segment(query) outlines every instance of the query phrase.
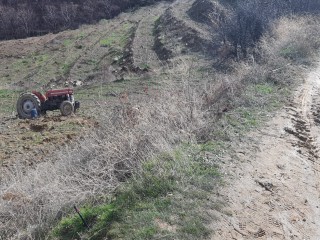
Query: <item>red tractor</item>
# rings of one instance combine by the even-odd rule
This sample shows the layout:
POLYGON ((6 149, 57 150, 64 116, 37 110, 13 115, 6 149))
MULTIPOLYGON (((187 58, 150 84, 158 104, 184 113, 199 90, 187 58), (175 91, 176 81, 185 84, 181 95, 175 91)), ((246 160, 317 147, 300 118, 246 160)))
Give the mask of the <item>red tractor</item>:
POLYGON ((80 103, 78 101, 74 101, 73 90, 74 89, 66 88, 67 89, 51 90, 47 91, 44 95, 36 91, 32 91, 32 93, 25 93, 21 94, 17 102, 17 110, 19 118, 26 119, 34 118, 33 113, 35 110, 37 114, 45 115, 47 111, 51 111, 60 109, 62 115, 65 116, 71 115, 74 112, 80 107, 80 103))

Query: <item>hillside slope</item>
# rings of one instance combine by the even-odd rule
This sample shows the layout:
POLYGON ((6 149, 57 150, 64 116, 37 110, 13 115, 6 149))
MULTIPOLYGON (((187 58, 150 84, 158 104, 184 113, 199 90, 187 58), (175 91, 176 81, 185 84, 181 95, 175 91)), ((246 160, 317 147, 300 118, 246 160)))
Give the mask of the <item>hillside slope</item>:
POLYGON ((215 0, 177 0, 160 2, 150 6, 129 10, 110 20, 102 20, 95 25, 87 25, 74 30, 32 38, 0 42, 0 217, 0 239, 146 239, 158 238, 177 239, 317 239, 319 235, 319 203, 318 147, 319 67, 303 82, 303 75, 312 69, 315 49, 319 48, 319 19, 315 17, 284 17, 275 23, 254 48, 241 55, 241 49, 226 40, 217 27, 229 10, 215 0), (73 86, 75 90, 75 98, 81 102, 81 110, 71 117, 61 117, 58 110, 34 120, 17 119, 15 109, 16 100, 21 92, 73 86), (74 205, 79 206, 90 226, 86 227, 74 212, 74 205), (297 87, 294 99, 290 101, 291 90, 297 87), (253 51, 258 51, 256 60, 253 51), (277 110, 275 118, 270 117, 277 110))
MULTIPOLYGON (((185 52, 182 48, 186 48, 185 43, 179 36, 185 34, 186 27, 176 28, 172 33, 177 35, 174 39, 175 45, 164 45, 177 53, 168 62, 167 59, 161 60, 157 53, 155 28, 160 18, 167 19, 166 12, 170 9, 183 9, 183 11, 174 13, 177 17, 181 15, 179 24, 183 23, 184 15, 188 9, 185 1, 165 2, 138 9, 133 12, 123 13, 111 20, 103 20, 97 25, 82 26, 80 29, 37 37, 0 42, 0 116, 2 124, 0 142, 3 147, 9 141, 8 147, 0 149, 0 162, 6 166, 14 159, 25 154, 38 156, 44 148, 49 149, 59 148, 68 140, 67 136, 74 138, 80 129, 84 130, 94 126, 94 121, 89 119, 93 108, 101 107, 110 109, 121 102, 123 95, 130 95, 130 98, 140 98, 146 95, 146 90, 156 85, 165 83, 170 78, 165 75, 181 80, 180 73, 190 70, 180 69, 191 62, 194 56, 193 52, 185 52), (15 119, 16 112, 15 107, 16 101, 21 91, 37 90, 43 92, 51 88, 62 88, 65 87, 76 87, 76 99, 81 102, 81 111, 76 119, 69 121, 62 120, 62 125, 49 115, 49 119, 39 121, 38 125, 46 125, 43 132, 38 133, 30 132, 30 123, 15 119), (51 122, 49 128, 47 122, 51 122)), ((198 70, 211 63, 198 56, 193 68, 189 74, 198 74, 198 70)), ((194 1, 189 1, 189 8, 194 1)), ((170 26, 180 26, 174 23, 170 26)))

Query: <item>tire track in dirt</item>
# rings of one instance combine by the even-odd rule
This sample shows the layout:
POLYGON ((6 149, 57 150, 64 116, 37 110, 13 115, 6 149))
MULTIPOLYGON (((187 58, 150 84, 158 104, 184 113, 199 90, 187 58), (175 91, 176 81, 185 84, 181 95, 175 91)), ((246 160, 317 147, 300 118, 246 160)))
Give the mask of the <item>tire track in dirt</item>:
POLYGON ((291 104, 277 114, 267 125, 264 129, 250 134, 251 141, 237 146, 242 150, 235 155, 242 162, 227 169, 234 172, 232 184, 221 192, 228 200, 229 206, 222 211, 228 214, 221 214, 221 222, 211 225, 216 232, 212 239, 305 239, 315 240, 320 239, 320 164, 318 151, 320 146, 320 96, 320 63, 317 69, 310 73, 296 93, 295 97, 291 104))

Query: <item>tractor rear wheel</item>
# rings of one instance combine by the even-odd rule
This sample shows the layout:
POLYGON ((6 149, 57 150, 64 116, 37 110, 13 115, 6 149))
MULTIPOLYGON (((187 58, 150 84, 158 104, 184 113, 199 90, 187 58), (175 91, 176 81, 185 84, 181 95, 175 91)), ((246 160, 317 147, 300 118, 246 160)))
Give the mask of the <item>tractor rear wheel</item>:
POLYGON ((63 101, 60 106, 60 109, 61 113, 63 116, 67 116, 71 115, 74 111, 74 106, 72 102, 68 101, 63 101))
POLYGON ((35 108, 36 109, 38 113, 40 113, 41 107, 41 103, 39 99, 35 94, 29 93, 25 93, 21 95, 20 96, 18 100, 16 106, 19 118, 26 119, 31 119, 32 117, 31 111, 35 108))

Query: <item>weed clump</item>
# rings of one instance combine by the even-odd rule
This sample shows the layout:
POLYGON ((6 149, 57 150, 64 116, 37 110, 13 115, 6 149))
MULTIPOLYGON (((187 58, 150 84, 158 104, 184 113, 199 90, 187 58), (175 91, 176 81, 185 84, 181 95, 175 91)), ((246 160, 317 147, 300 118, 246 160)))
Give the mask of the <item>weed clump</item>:
MULTIPOLYGON (((104 223, 104 228, 106 228, 108 223, 114 218, 114 212, 115 210, 113 204, 106 204, 96 207, 89 207, 89 206, 81 208, 80 213, 86 223, 90 223, 90 227, 94 226, 93 230, 98 230, 101 226, 102 223, 104 223)), ((53 236, 57 236, 60 239, 76 239, 79 237, 79 233, 85 231, 86 227, 81 219, 78 215, 71 215, 68 217, 63 218, 55 228, 52 233, 53 236)))

